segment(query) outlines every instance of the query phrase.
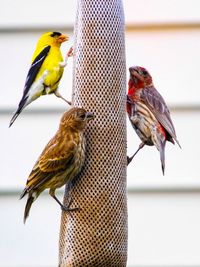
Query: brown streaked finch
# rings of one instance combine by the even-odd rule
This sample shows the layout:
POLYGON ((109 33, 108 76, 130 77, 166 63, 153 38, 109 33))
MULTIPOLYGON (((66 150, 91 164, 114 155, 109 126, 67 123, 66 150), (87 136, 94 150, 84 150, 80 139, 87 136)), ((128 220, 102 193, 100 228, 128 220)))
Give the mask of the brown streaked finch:
POLYGON ((52 139, 48 143, 39 157, 30 174, 27 181, 26 186, 21 195, 20 199, 29 194, 25 208, 24 217, 24 224, 28 216, 32 204, 45 189, 49 189, 49 193, 58 203, 64 211, 73 211, 79 208, 70 208, 71 202, 68 206, 64 206, 58 199, 55 194, 55 190, 63 186, 64 184, 69 183, 79 174, 84 163, 85 157, 85 143, 84 130, 88 122, 89 121, 94 118, 93 113, 89 112, 82 108, 75 108, 75 107, 64 113, 61 119, 58 131, 52 139))
POLYGON ((127 157, 127 164, 129 164, 140 149, 144 147, 144 145, 155 146, 160 153, 160 157, 163 174, 164 176, 165 164, 165 149, 166 141, 169 141, 174 144, 174 139, 180 148, 180 145, 176 137, 176 133, 171 119, 169 110, 163 98, 160 94, 155 88, 153 84, 152 78, 148 71, 142 67, 137 66, 129 68, 130 76, 128 87, 128 91, 126 107, 129 119, 134 129, 142 142, 137 150, 132 157, 127 157))

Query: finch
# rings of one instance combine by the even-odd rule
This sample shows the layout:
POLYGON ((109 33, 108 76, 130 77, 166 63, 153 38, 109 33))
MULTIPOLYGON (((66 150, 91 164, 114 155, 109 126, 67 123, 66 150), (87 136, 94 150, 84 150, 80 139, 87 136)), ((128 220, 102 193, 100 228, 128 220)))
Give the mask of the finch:
POLYGON ((58 86, 63 74, 64 68, 66 66, 68 57, 72 55, 72 47, 69 51, 64 62, 60 49, 61 44, 69 39, 69 37, 59 32, 48 32, 43 34, 38 41, 35 51, 32 57, 32 63, 27 75, 23 92, 23 95, 20 101, 17 109, 10 122, 9 128, 13 124, 16 119, 25 107, 32 102, 42 95, 54 93, 58 97, 62 98, 64 100, 69 104, 72 104, 63 98, 58 91, 58 86))
POLYGON ((126 107, 128 116, 133 127, 142 142, 137 150, 132 157, 127 157, 127 165, 131 162, 133 158, 144 145, 155 146, 160 153, 160 157, 163 175, 164 175, 165 165, 165 150, 166 140, 174 144, 174 140, 180 146, 176 136, 176 132, 171 119, 169 110, 163 98, 156 89, 153 84, 152 78, 148 71, 142 67, 136 66, 129 68, 130 76, 128 87, 128 91, 126 107))
POLYGON ((64 113, 61 119, 58 131, 52 139, 48 143, 39 157, 30 174, 27 181, 26 186, 21 195, 20 199, 29 194, 25 208, 24 217, 24 224, 28 216, 32 204, 45 189, 49 189, 49 193, 58 203, 64 211, 72 211, 78 208, 70 209, 70 204, 66 207, 58 200, 55 194, 55 190, 63 186, 64 184, 69 183, 79 174, 84 163, 85 157, 85 143, 84 130, 88 122, 89 121, 94 118, 93 113, 89 112, 82 108, 71 108, 70 110, 64 113))

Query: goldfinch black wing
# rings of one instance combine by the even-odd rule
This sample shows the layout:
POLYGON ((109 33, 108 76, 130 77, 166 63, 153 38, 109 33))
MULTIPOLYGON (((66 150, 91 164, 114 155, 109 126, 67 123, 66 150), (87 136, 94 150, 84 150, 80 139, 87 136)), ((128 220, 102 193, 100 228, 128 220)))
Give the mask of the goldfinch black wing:
POLYGON ((11 120, 10 123, 9 127, 12 125, 25 106, 26 106, 28 97, 28 93, 42 65, 50 50, 51 46, 46 46, 33 61, 29 70, 27 76, 25 83, 22 99, 20 100, 17 111, 16 111, 11 120))
POLYGON ((24 96, 26 96, 37 75, 42 65, 50 50, 51 46, 46 46, 34 60, 29 70, 26 80, 24 88, 24 94, 22 98, 22 100, 24 96))

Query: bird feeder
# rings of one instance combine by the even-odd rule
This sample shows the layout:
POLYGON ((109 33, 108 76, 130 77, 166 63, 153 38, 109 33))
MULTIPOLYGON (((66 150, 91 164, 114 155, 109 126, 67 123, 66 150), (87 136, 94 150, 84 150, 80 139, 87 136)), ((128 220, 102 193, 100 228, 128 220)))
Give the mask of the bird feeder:
MULTIPOLYGON (((127 256, 127 204, 126 181, 126 116, 125 112, 126 92, 125 44, 124 39, 124 18, 122 0, 78 0, 75 33, 73 75, 73 93, 72 102, 74 106, 83 108, 94 113, 96 118, 88 126, 85 132, 87 141, 86 160, 80 175, 71 191, 71 196, 73 200, 72 207, 80 207, 79 211, 68 213, 62 212, 59 249, 59 267, 73 266, 78 267, 89 266, 93 267, 98 266, 126 266, 127 256)), ((67 189, 63 203, 67 203, 68 195, 67 189)))

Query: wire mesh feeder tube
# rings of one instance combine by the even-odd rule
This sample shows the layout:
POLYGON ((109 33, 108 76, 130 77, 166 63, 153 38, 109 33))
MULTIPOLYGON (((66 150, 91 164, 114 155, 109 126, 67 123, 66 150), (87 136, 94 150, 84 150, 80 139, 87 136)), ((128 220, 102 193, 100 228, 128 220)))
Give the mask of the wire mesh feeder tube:
MULTIPOLYGON (((92 266, 126 266, 127 254, 127 208, 126 185, 126 131, 125 108, 125 90, 126 86, 125 73, 124 15, 121 0, 79 0, 78 4, 75 28, 73 96, 73 105, 82 107, 95 113, 95 118, 86 129, 87 147, 85 165, 77 182, 71 193, 74 207, 81 207, 80 211, 69 214, 62 212, 60 235, 59 267, 77 266, 92 266)), ((63 202, 67 201, 66 195, 63 202)))

